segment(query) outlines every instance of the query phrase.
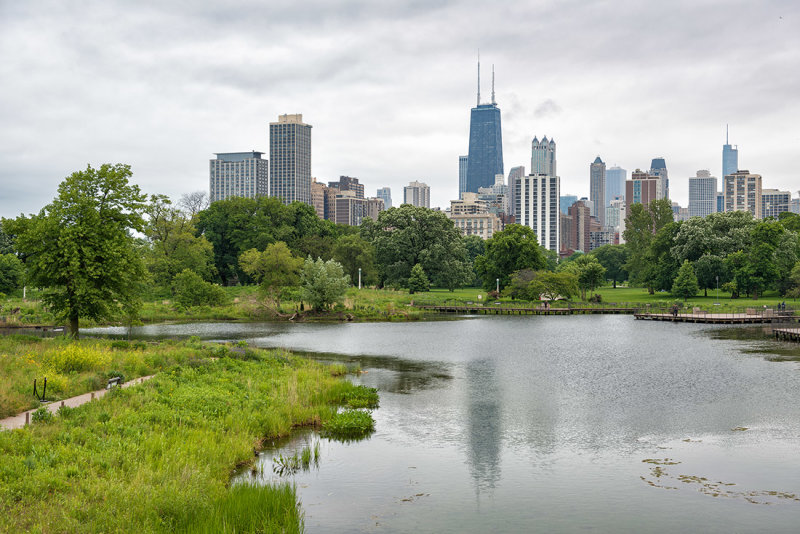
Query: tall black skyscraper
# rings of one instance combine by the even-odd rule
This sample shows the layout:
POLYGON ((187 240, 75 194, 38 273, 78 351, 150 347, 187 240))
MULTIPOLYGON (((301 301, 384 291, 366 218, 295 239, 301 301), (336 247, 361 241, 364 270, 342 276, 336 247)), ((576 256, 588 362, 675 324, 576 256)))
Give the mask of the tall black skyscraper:
POLYGON ((469 146, 467 167, 466 192, 478 192, 479 187, 489 187, 493 185, 497 174, 504 174, 502 146, 501 121, 501 113, 495 101, 494 86, 494 68, 492 74, 492 98, 489 104, 480 104, 480 65, 478 61, 478 85, 477 106, 471 110, 469 146))

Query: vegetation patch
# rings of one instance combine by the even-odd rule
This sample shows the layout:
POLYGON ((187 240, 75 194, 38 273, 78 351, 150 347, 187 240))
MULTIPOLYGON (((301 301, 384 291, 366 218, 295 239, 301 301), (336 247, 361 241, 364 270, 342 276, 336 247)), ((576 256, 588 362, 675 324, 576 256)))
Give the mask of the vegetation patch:
POLYGON ((370 435, 374 430, 374 420, 368 411, 352 409, 347 409, 337 413, 329 420, 323 424, 323 428, 325 435, 333 439, 348 440, 362 439, 370 435))

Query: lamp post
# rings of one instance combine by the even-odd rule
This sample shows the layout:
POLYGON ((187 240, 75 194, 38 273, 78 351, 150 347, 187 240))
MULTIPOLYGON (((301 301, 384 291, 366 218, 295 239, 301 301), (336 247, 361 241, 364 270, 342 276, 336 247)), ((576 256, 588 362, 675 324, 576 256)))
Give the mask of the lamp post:
POLYGON ((496 281, 496 291, 498 294, 499 297, 499 278, 497 278, 496 281))
POLYGON ((716 302, 717 300, 716 304, 719 305, 719 299, 718 295, 719 289, 719 277, 717 274, 716 279, 716 302))
POLYGON ((362 270, 360 267, 358 270, 358 289, 360 290, 362 286, 361 279, 361 274, 362 270))

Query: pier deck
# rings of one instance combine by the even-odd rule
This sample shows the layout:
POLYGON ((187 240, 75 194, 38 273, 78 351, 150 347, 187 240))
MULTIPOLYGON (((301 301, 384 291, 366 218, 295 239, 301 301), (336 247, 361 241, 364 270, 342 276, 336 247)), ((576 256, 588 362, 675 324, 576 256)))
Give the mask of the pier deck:
POLYGON ((772 330, 776 339, 780 340, 800 342, 800 328, 776 328, 772 330))
POLYGON ((638 312, 634 314, 635 319, 679 322, 706 323, 717 324, 758 324, 782 322, 796 322, 798 318, 791 313, 759 313, 755 314, 749 313, 679 313, 676 315, 669 313, 652 313, 638 312))

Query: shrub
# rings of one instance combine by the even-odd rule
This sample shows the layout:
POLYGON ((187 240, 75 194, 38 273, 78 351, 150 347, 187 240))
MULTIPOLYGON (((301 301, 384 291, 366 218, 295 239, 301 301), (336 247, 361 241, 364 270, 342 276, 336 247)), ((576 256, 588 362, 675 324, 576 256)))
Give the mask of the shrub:
POLYGON ((59 347, 49 352, 45 353, 42 359, 47 366, 58 372, 69 372, 74 371, 78 372, 99 370, 111 363, 111 355, 97 345, 70 344, 65 346, 59 347))
POLYGON ((181 306, 186 308, 194 306, 214 306, 223 304, 225 301, 225 294, 223 289, 219 286, 205 281, 197 274, 187 269, 178 274, 174 279, 174 288, 177 302, 181 306))
POLYGON ((329 437, 341 439, 356 439, 366 437, 374 430, 374 420, 369 412, 353 409, 349 409, 337 413, 328 421, 323 425, 323 429, 329 437))
POLYGON ((54 420, 54 416, 47 408, 43 406, 34 411, 31 417, 31 421, 35 423, 49 423, 54 420))

